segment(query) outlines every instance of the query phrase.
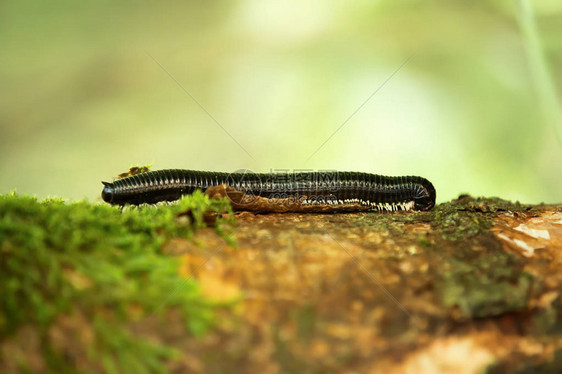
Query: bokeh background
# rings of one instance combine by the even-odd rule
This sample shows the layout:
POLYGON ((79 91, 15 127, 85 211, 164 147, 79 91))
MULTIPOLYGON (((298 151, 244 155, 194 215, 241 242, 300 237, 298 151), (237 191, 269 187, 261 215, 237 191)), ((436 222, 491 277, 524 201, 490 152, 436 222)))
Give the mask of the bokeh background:
POLYGON ((100 201, 101 180, 108 180, 136 164, 153 164, 154 169, 177 168, 231 171, 245 167, 261 173, 274 169, 332 169, 361 171, 392 175, 414 174, 427 177, 435 184, 440 202, 466 192, 476 195, 498 196, 530 203, 562 203, 562 159, 560 93, 562 89, 562 2, 558 0, 470 1, 361 1, 353 2, 252 0, 207 2, 97 2, 90 4, 72 2, 4 1, 0 5, 0 194, 16 189, 20 193, 100 201), (186 89, 240 145, 233 140, 180 86, 186 89), (366 99, 380 87, 379 91, 361 108, 366 99))

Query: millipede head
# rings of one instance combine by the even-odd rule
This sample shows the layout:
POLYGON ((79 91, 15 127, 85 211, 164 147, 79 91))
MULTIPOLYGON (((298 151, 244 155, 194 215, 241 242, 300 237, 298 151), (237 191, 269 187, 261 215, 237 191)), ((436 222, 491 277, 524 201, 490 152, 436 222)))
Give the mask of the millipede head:
POLYGON ((112 183, 102 181, 102 182, 104 185, 104 187, 101 195, 103 200, 108 203, 112 203, 113 199, 114 192, 112 183))
POLYGON ((414 200, 414 206, 415 210, 424 211, 425 211, 429 210, 434 207, 435 203, 435 199, 431 197, 427 196, 423 196, 425 197, 418 198, 414 200))
POLYGON ((431 182, 424 178, 420 177, 418 181, 419 185, 416 188, 416 193, 414 199, 414 209, 417 210, 425 211, 429 210, 435 206, 436 196, 436 192, 434 187, 431 182))

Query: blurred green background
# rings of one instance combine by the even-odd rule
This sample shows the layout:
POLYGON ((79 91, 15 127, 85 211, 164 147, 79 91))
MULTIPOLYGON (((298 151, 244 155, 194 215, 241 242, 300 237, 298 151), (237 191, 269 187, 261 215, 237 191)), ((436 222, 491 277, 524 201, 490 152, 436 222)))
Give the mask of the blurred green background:
POLYGON ((245 167, 261 173, 274 169, 331 169, 363 171, 391 175, 421 174, 435 184, 440 202, 465 192, 530 202, 562 203, 562 146, 555 133, 560 127, 560 101, 555 97, 562 87, 562 2, 558 0, 516 1, 362 1, 352 2, 251 0, 208 2, 99 2, 95 3, 4 1, 0 4, 0 194, 15 189, 20 193, 100 201, 101 180, 109 180, 132 165, 152 163, 154 169, 177 168, 231 171, 245 167), (250 153, 250 157, 158 66, 158 62, 250 153), (391 79, 312 157, 308 159, 390 75, 391 79), (392 77, 393 73, 410 57, 407 63, 392 77), (531 3, 534 15, 525 7, 531 3))

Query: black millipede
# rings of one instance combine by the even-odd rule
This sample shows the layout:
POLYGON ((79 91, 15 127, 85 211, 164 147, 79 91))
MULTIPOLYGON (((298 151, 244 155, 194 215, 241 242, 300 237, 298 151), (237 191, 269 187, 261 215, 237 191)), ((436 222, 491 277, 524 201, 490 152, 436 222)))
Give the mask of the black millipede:
MULTIPOLYGON (((436 193, 432 183, 424 178, 416 176, 387 176, 358 172, 325 171, 286 173, 269 173, 237 172, 233 173, 170 169, 142 173, 119 179, 111 183, 103 182, 102 198, 107 203, 120 205, 131 204, 136 205, 146 203, 151 204, 160 202, 177 200, 183 195, 190 194, 198 189, 205 191, 210 188, 225 185, 250 197, 267 199, 273 201, 281 201, 285 199, 293 199, 299 207, 317 207, 324 211, 352 210, 429 210, 435 205, 436 193)), ((252 210, 250 203, 248 210, 252 210)))

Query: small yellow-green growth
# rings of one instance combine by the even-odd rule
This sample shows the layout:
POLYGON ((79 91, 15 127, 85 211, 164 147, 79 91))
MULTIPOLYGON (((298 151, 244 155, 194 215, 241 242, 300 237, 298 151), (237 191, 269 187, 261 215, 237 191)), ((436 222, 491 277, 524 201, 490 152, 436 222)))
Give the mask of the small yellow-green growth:
POLYGON ((152 164, 148 164, 150 165, 137 165, 131 166, 127 172, 122 173, 118 175, 117 179, 120 179, 128 177, 134 175, 148 172, 152 166, 152 164))
MULTIPOLYGON (((6 342, 23 328, 32 328, 41 341, 42 359, 49 372, 67 372, 80 365, 86 372, 141 372, 130 368, 143 368, 147 372, 165 372, 164 362, 174 357, 174 352, 169 348, 149 342, 133 334, 127 326, 151 317, 160 323, 173 310, 181 314, 187 334, 203 335, 212 326, 214 310, 224 306, 203 298, 197 283, 192 280, 187 281, 179 275, 179 259, 162 254, 160 250, 162 244, 174 237, 190 238, 196 229, 205 225, 205 214, 231 211, 227 200, 211 200, 199 191, 173 205, 130 207, 122 208, 85 202, 67 203, 58 199, 39 200, 14 194, 0 195, 0 293, 2 300, 0 319, 0 341, 6 342), (93 331, 82 357, 66 358, 57 350, 52 331, 58 320, 82 315, 86 325, 80 331, 93 331), (179 214, 189 211, 189 216, 178 219, 179 214)), ((217 230, 223 237, 229 223, 219 217, 216 221, 217 230)), ((24 371, 30 369, 25 362, 19 362, 24 371)))

